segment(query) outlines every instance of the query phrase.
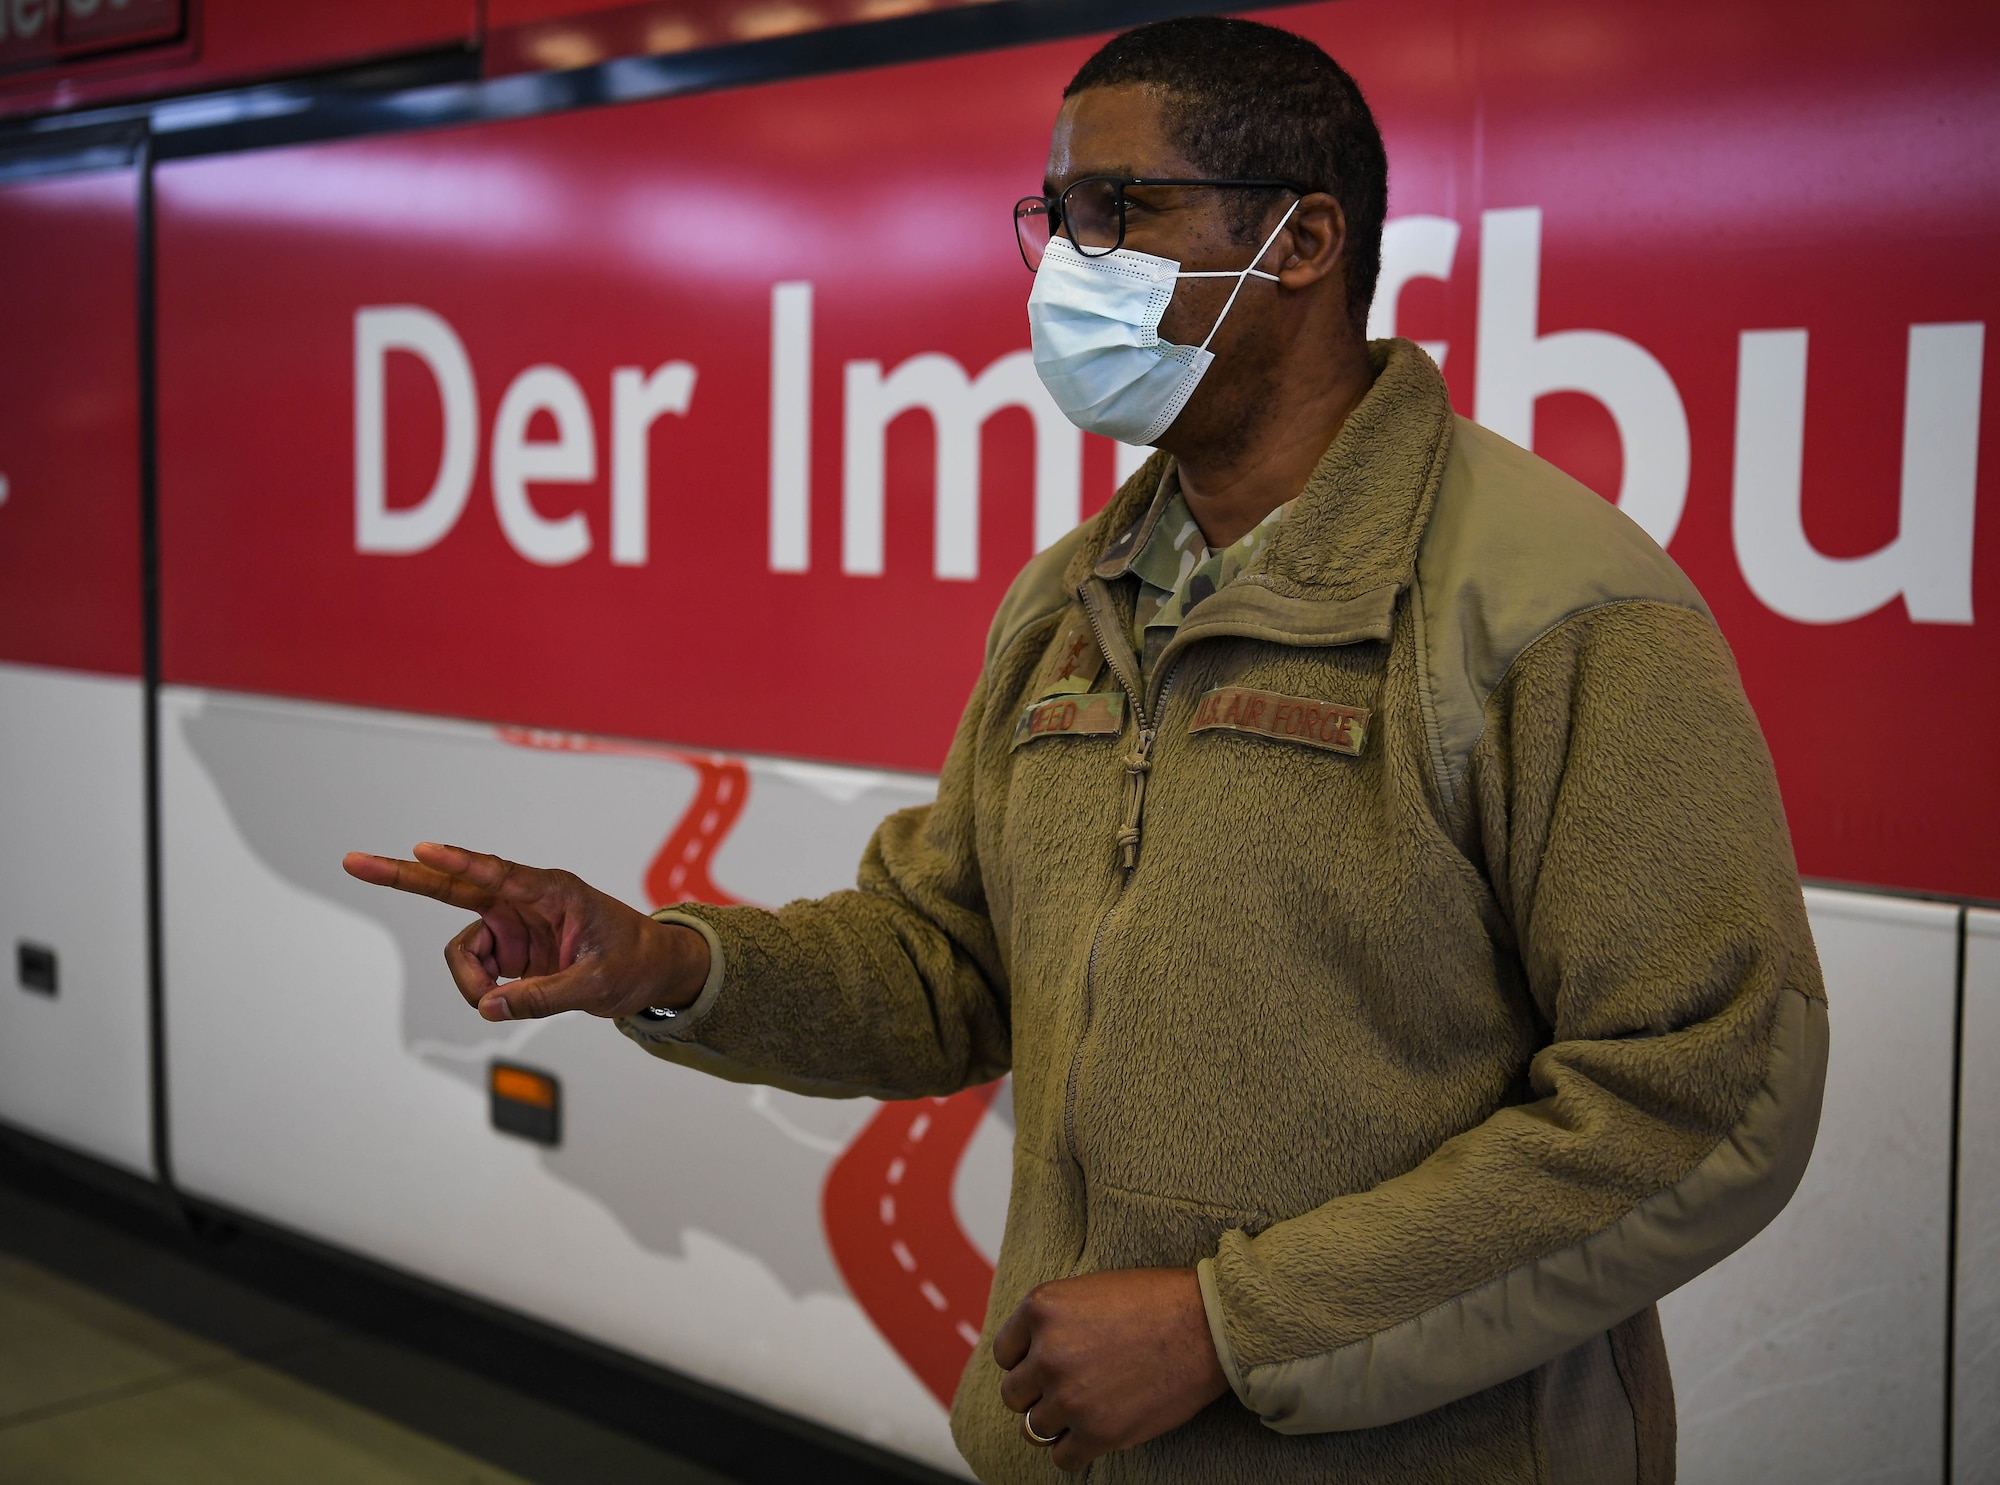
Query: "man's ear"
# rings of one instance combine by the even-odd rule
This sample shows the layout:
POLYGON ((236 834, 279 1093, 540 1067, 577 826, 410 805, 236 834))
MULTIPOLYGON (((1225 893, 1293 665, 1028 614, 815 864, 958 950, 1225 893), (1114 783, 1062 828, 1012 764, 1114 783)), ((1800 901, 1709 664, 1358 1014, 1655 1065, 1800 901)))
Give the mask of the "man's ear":
POLYGON ((1345 216, 1339 203, 1331 194, 1315 192, 1301 198, 1279 245, 1286 250, 1276 270, 1282 286, 1299 290, 1343 271, 1346 234, 1345 216))

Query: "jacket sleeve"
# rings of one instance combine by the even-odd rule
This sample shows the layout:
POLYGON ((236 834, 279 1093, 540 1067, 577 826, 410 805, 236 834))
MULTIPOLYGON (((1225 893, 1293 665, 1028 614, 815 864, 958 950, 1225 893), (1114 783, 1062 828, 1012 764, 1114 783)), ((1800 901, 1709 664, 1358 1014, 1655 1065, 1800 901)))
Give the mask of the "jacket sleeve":
POLYGON ((1212 1333, 1237 1396, 1281 1433, 1357 1429, 1404 1419, 1529 1371, 1620 1323, 1740 1247, 1782 1208, 1801 1179, 1816 1132, 1828 1043, 1824 995, 1773 771, 1724 642, 1705 615, 1665 604, 1633 601, 1576 614, 1521 653, 1490 698, 1469 774, 1480 865, 1516 938, 1498 951, 1518 960, 1548 1037, 1527 1068, 1519 1101, 1451 1140, 1407 1173, 1251 1235, 1232 1231, 1199 1270, 1212 1333))
POLYGON ((1010 1065, 1010 1023, 1005 973, 986 906, 975 836, 972 777, 986 684, 983 676, 967 706, 944 767, 936 803, 891 814, 877 830, 860 865, 858 888, 772 910, 686 903, 656 916, 696 928, 709 941, 710 977, 694 1004, 671 1020, 621 1019, 619 1028, 658 1056, 737 1081, 763 1082, 809 1094, 895 1098, 945 1094, 999 1077, 1010 1065))

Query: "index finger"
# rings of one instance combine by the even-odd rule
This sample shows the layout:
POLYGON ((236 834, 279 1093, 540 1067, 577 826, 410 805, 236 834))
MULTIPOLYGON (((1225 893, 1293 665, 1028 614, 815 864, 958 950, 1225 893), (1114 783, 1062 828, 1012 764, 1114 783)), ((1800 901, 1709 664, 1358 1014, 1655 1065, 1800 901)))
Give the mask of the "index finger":
POLYGON ((1025 1359, 1031 1346, 1033 1330, 1028 1298, 1025 1297, 996 1332, 991 1349, 995 1360, 1003 1371, 1011 1370, 1025 1359))
POLYGON ((361 852, 348 852, 342 860, 343 871, 361 881, 409 893, 427 896, 451 905, 482 912, 495 901, 492 893, 454 876, 418 862, 389 858, 361 852))
POLYGON ((413 851, 420 865, 470 884, 488 893, 492 900, 531 901, 544 896, 555 880, 555 874, 543 869, 523 865, 494 855, 436 842, 424 841, 417 844, 413 851))

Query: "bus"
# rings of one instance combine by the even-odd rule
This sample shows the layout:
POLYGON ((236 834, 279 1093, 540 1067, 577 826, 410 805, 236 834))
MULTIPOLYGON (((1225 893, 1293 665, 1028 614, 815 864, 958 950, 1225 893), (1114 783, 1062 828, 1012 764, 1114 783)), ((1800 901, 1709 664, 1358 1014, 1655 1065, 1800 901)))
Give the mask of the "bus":
MULTIPOLYGON (((1108 33, 1195 7, 1170 0, 377 0, 283 8, 250 0, 15 0, 0 11, 0 944, 0 1125, 164 1186, 177 1200, 298 1234, 956 1474, 944 1405, 979 1331, 1005 1214, 1012 1130, 1006 1083, 909 1103, 812 1099, 665 1066, 585 1017, 492 1026, 465 1011, 440 962, 449 917, 343 877, 340 853, 442 838, 574 871, 634 903, 781 902, 846 886, 876 822, 929 796, 1000 594, 1028 557, 1098 509, 1146 453, 1074 429, 1034 377, 1010 206, 1037 189, 1062 84, 1108 33)), ((1254 13, 1319 41, 1363 83, 1389 143, 1391 211, 1370 333, 1415 338, 1441 366, 1459 412, 1550 459, 1633 516, 1698 584, 1728 639, 1775 756, 1832 1004, 1832 1057, 1818 1148, 1796 1198, 1768 1231, 1663 1303, 1686 1480, 1987 1480, 2000 1434, 2000 506, 1988 330, 2000 308, 2000 12, 1966 0, 1599 0, 1313 0, 1254 13)))

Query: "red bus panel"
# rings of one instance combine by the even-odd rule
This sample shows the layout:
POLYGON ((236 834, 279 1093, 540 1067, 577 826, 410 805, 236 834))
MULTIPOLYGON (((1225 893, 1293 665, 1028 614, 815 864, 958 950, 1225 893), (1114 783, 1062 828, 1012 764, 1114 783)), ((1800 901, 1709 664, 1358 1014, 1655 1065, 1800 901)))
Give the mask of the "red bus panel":
MULTIPOLYGON (((1115 449, 1052 420, 1026 364, 1025 274, 1007 232, 1008 205, 1039 181, 1051 114, 1089 40, 519 122, 172 164, 159 172, 166 672, 173 681, 807 757, 931 770, 942 757, 997 597, 1032 549, 1109 494, 1115 449)), ((2000 570, 1986 329, 1999 315, 2000 22, 1971 4, 1843 12, 1802 5, 1535 4, 1498 18, 1471 4, 1353 0, 1271 14, 1323 42, 1361 78, 1382 118, 1392 157, 1391 280, 1375 322, 1434 345, 1460 409, 1571 469, 1652 529, 1702 587, 1730 638, 1776 753, 1805 872, 1830 878, 2000 897, 2000 788, 1984 740, 2000 723, 2000 570)))
POLYGON ((0 361, 0 660, 135 676, 141 671, 139 448, 134 171, 114 170, 0 187, 0 341, 7 349, 0 361))
POLYGON ((608 5, 602 0, 487 0, 482 70, 490 76, 537 70, 583 66, 611 57, 666 54, 883 20, 920 11, 956 8, 991 0, 827 0, 811 6, 754 0, 654 0, 608 5))
POLYGON ((476 0, 349 0, 341 5, 276 3, 271 0, 132 0, 125 6, 99 0, 12 0, 0 13, 0 117, 197 91, 327 69, 414 52, 477 44, 479 32, 476 0))

